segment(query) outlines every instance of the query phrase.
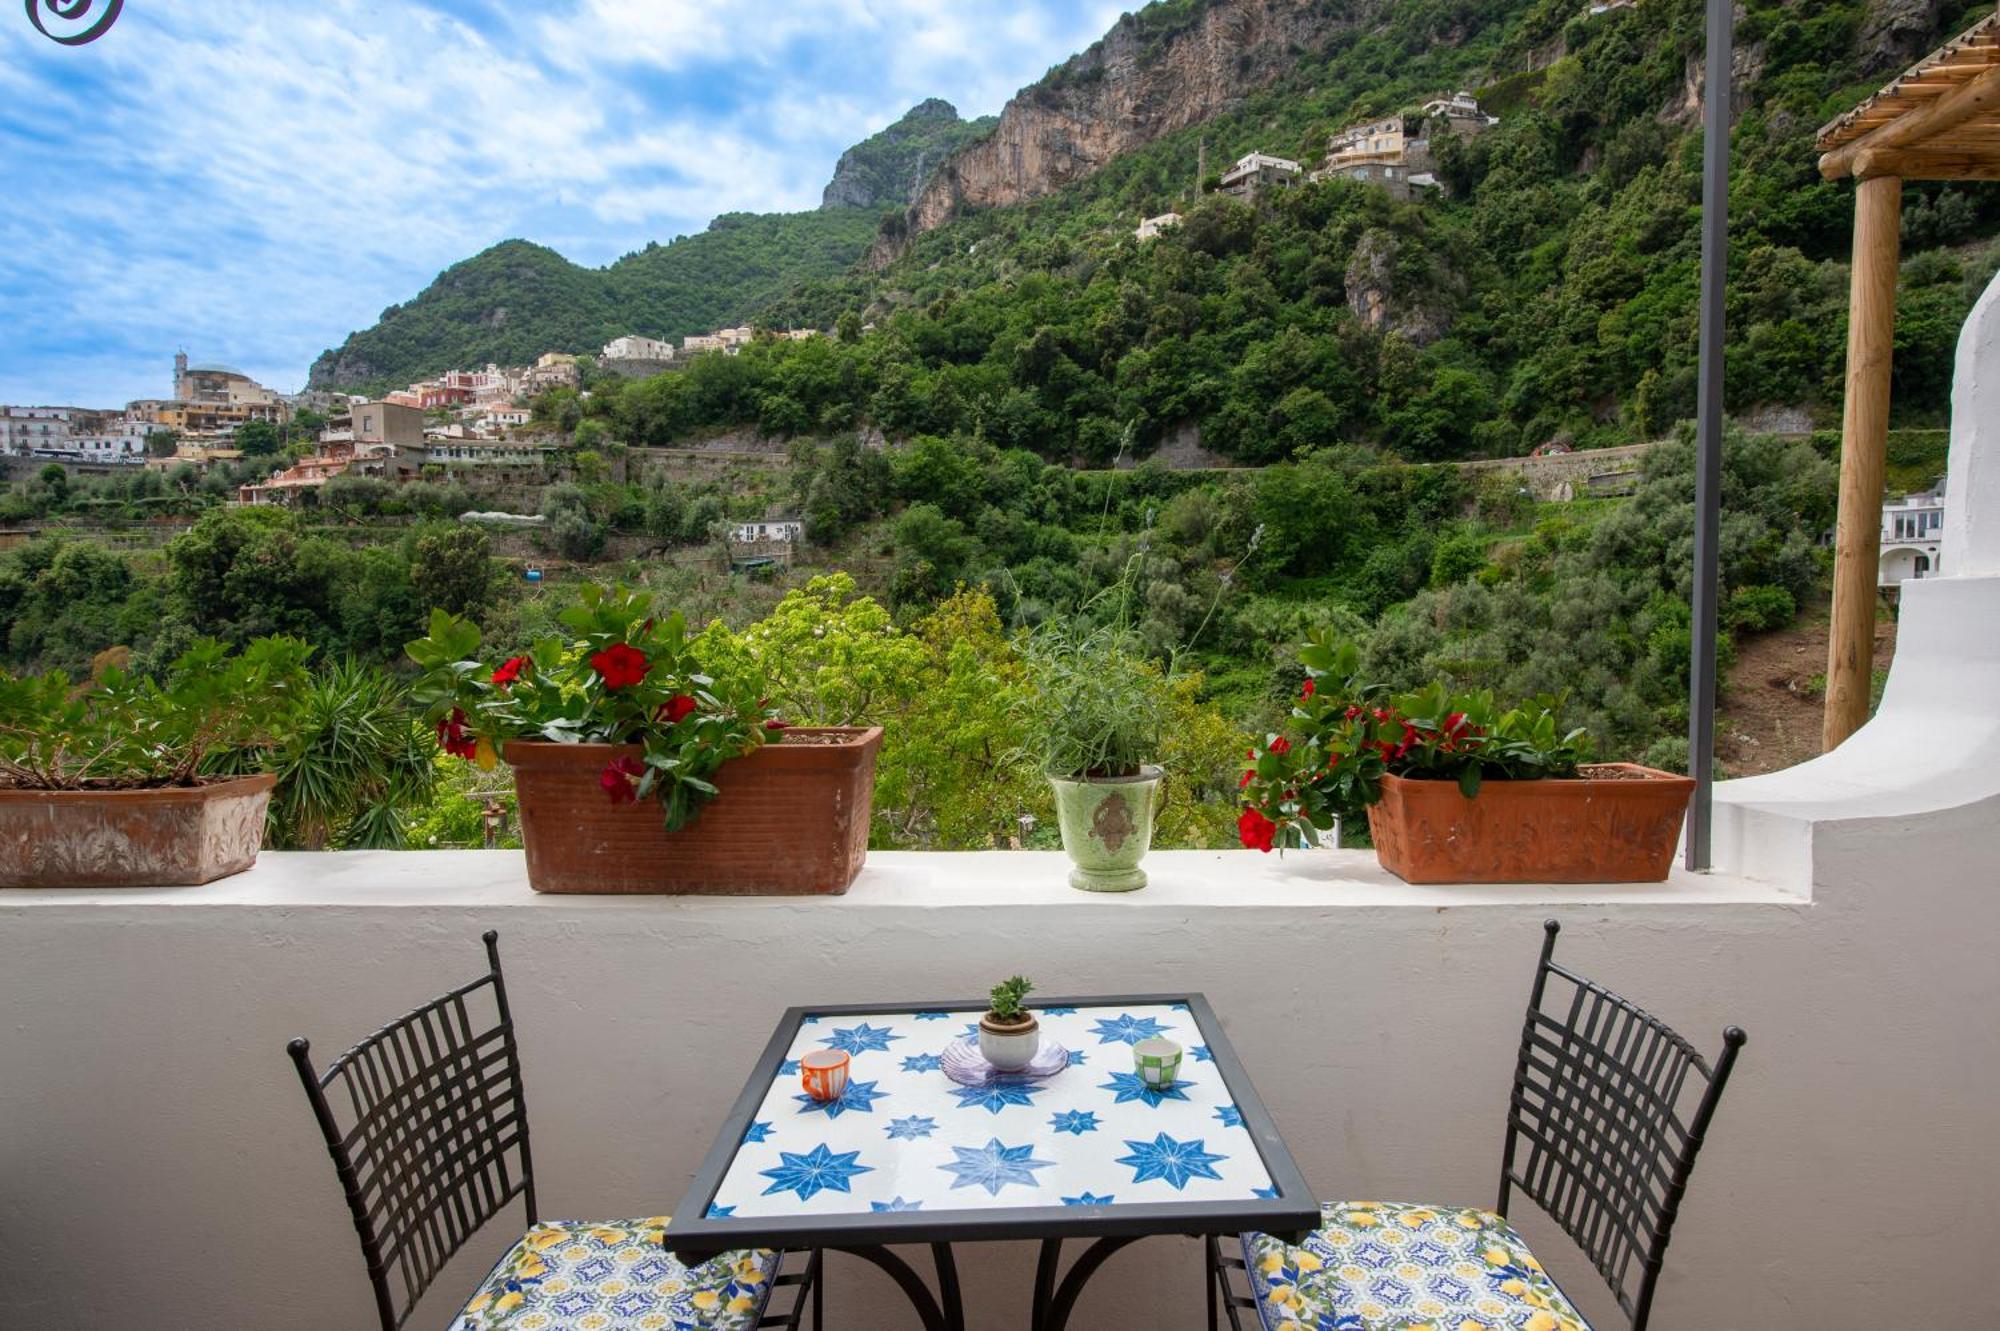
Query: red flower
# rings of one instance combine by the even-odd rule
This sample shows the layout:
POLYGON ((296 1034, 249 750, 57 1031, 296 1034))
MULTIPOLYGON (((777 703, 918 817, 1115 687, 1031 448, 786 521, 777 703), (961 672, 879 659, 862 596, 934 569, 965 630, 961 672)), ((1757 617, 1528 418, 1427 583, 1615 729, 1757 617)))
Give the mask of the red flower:
POLYGON ((1277 825, 1255 808, 1245 808, 1239 818, 1239 837, 1243 847, 1268 852, 1272 849, 1277 825))
POLYGON ((1310 699, 1315 695, 1316 689, 1315 681, 1309 677, 1304 683, 1301 695, 1303 699, 1310 699))
POLYGON ((1254 769, 1246 769, 1243 773, 1239 785, 1239 789, 1246 788, 1254 778, 1256 774, 1254 769))
POLYGON ((505 661, 492 673, 491 682, 503 688, 515 682, 529 667, 531 663, 527 656, 514 656, 505 661))
POLYGON ((1346 710, 1344 717, 1347 721, 1352 721, 1360 718, 1363 714, 1363 709, 1358 705, 1350 705, 1346 710))
POLYGON ((606 764, 600 774, 599 785, 613 805, 623 805, 636 801, 638 780, 645 774, 644 764, 634 757, 628 755, 617 758, 606 764))
POLYGON ((440 747, 449 754, 469 760, 477 755, 478 741, 466 729, 467 718, 462 709, 454 708, 448 717, 437 722, 435 729, 440 747))
POLYGON ((602 678, 606 687, 613 690, 629 687, 644 680, 650 667, 647 657, 636 648, 624 643, 617 643, 590 656, 590 664, 602 678))
POLYGON ((676 694, 656 710, 656 718, 669 725, 676 724, 697 708, 697 702, 693 697, 683 694, 676 694))
POLYGON ((785 721, 777 719, 773 719, 765 722, 765 729, 770 732, 780 732, 789 728, 789 723, 785 721))
POLYGON ((1269 749, 1271 753, 1282 756, 1289 753, 1292 747, 1290 741, 1282 735, 1270 741, 1269 749))

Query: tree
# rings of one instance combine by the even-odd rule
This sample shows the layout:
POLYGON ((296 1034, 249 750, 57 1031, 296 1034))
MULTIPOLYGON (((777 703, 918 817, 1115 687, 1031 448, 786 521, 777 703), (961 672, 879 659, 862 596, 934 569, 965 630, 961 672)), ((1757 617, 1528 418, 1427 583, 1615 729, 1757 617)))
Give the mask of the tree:
POLYGON ((68 470, 57 463, 52 462, 43 466, 37 474, 39 485, 45 491, 54 507, 61 507, 66 504, 70 496, 71 484, 68 470))
POLYGON ((279 451, 281 440, 277 427, 267 420, 250 420, 238 425, 232 437, 236 446, 247 457, 261 457, 273 455, 279 451))
POLYGON ((166 457, 174 455, 177 450, 180 438, 178 432, 167 429, 147 431, 145 438, 145 452, 150 457, 166 457))
POLYGON ((490 555, 490 541, 486 532, 474 526, 459 525, 430 529, 418 535, 414 541, 411 578, 418 600, 427 608, 441 608, 454 615, 476 617, 492 603, 497 590, 499 569, 490 555))

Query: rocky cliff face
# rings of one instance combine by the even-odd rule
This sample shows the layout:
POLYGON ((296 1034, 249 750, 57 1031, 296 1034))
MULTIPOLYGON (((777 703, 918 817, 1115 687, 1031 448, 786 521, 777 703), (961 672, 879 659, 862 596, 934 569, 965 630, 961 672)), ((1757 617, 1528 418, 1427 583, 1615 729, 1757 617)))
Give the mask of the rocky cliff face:
POLYGON ((1319 46, 1332 32, 1367 24, 1387 0, 1358 0, 1330 18, 1321 0, 1213 0, 1190 16, 1185 10, 1168 20, 1127 14, 1097 43, 1009 101, 991 135, 951 156, 927 181, 910 208, 906 227, 885 229, 870 258, 878 265, 893 259, 910 237, 939 225, 966 209, 1009 205, 1047 195, 1092 172, 1120 154, 1215 115, 1240 96, 1275 79, 1295 62, 1298 48, 1319 46))
POLYGON ((965 122, 951 103, 934 97, 916 105, 893 125, 848 149, 839 160, 833 177, 823 192, 822 209, 905 207, 915 198, 921 186, 945 157, 992 128, 992 116, 965 122))

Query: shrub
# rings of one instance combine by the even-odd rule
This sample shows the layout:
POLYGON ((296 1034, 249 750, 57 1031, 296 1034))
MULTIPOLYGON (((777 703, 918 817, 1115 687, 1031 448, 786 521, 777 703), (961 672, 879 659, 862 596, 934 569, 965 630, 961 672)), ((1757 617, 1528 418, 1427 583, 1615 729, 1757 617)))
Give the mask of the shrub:
POLYGON ((1769 631, 1788 626, 1796 615, 1796 605, 1792 594, 1781 587, 1767 584, 1737 588, 1732 594, 1727 605, 1725 621, 1732 630, 1769 631))

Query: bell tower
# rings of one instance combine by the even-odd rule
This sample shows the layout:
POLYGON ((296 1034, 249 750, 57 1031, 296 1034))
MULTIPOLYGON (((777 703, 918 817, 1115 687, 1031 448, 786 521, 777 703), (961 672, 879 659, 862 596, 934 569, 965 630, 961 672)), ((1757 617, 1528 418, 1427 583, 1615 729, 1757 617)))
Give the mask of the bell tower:
POLYGON ((188 382, 188 358, 184 349, 177 351, 174 360, 173 398, 178 401, 186 401, 192 398, 188 382))

